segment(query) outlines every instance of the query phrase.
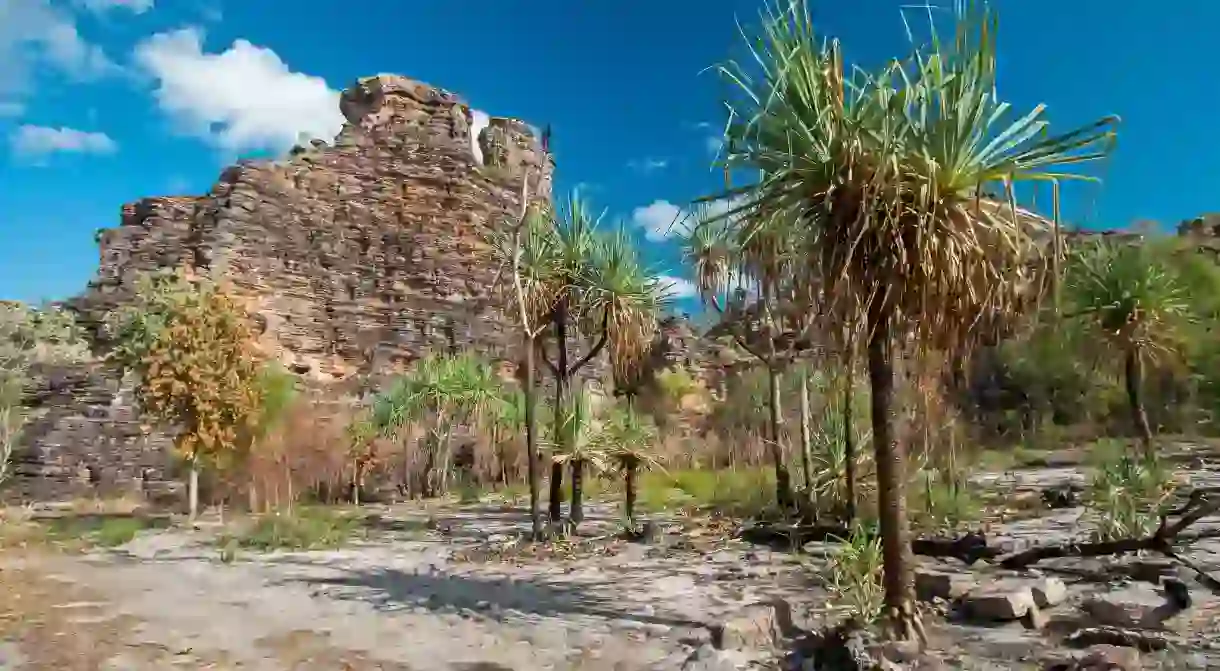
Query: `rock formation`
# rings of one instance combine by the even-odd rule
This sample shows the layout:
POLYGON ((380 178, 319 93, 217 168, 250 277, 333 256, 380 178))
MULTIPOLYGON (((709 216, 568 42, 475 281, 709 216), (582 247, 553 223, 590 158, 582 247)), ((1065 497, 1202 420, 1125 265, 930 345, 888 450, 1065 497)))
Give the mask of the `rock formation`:
MULTIPOLYGON (((263 348, 298 374, 319 383, 364 378, 398 369, 430 351, 469 348, 497 359, 516 343, 516 329, 491 292, 496 269, 486 238, 491 231, 518 216, 523 178, 528 178, 531 197, 550 198, 553 163, 525 123, 494 116, 475 139, 470 108, 451 93, 398 76, 384 75, 363 79, 342 94, 340 105, 347 122, 331 147, 317 140, 282 161, 245 161, 226 169, 206 196, 148 198, 123 207, 121 226, 99 232, 100 268, 85 292, 68 303, 99 341, 105 338, 99 326, 106 312, 130 299, 139 273, 170 267, 228 282, 256 318, 263 348)), ((150 486, 169 479, 166 438, 143 427, 131 407, 129 385, 101 361, 44 373, 29 402, 35 412, 16 462, 17 480, 6 496, 22 499, 61 498, 150 486)))

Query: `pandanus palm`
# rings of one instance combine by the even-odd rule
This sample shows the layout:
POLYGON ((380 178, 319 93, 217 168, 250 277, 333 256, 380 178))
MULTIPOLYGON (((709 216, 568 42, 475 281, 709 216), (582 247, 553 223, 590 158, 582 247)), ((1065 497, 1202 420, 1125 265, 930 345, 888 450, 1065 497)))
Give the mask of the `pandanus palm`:
MULTIPOLYGON (((746 236, 762 235, 788 240, 785 249, 802 261, 794 277, 816 300, 816 312, 828 321, 863 318, 883 547, 886 614, 895 635, 908 638, 920 632, 912 605, 914 595, 905 494, 906 450, 894 442, 895 350, 900 345, 913 345, 916 353, 962 347, 975 335, 980 317, 1021 311, 1040 284, 1033 261, 1045 249, 1043 220, 1016 208, 1013 181, 1063 179, 1053 169, 1104 156, 1116 119, 1108 118, 1062 135, 1047 134, 1042 105, 1014 122, 996 92, 995 18, 985 4, 958 11, 953 41, 936 40, 872 73, 845 66, 838 42, 818 39, 804 0, 794 0, 776 5, 764 16, 761 34, 747 37, 751 63, 729 62, 718 68, 731 84, 727 164, 764 177, 743 191, 745 208, 767 216, 741 216, 746 236), (1008 203, 989 201, 982 191, 997 183, 1005 184, 1008 203)), ((852 332, 833 322, 823 333, 852 332)))
POLYGON ((634 520, 638 486, 637 479, 640 471, 660 466, 653 452, 658 438, 658 427, 629 404, 626 408, 615 408, 606 418, 601 435, 605 445, 605 456, 622 473, 624 480, 624 518, 628 526, 634 531, 634 520))
MULTIPOLYGON (((791 290, 789 256, 769 229, 758 236, 747 236, 753 229, 743 218, 744 213, 739 205, 725 208, 702 202, 694 208, 688 221, 684 222, 683 253, 688 263, 693 266, 700 297, 705 305, 712 307, 729 324, 737 343, 764 364, 767 374, 768 443, 776 476, 776 501, 782 509, 792 504, 792 491, 784 446, 783 412, 781 407, 782 363, 777 356, 773 303, 782 291, 791 290), (764 344, 751 343, 734 322, 750 320, 745 311, 746 288, 750 286, 759 288, 759 305, 762 309, 761 330, 764 344)), ((758 216, 760 211, 753 211, 750 216, 758 216)))
POLYGON ((1168 267, 1153 256, 1151 251, 1141 246, 1115 245, 1102 241, 1082 249, 1072 257, 1067 274, 1068 298, 1072 314, 1085 319, 1117 350, 1123 361, 1126 391, 1134 425, 1146 457, 1152 457, 1152 434, 1142 396, 1144 365, 1149 360, 1177 349, 1176 332, 1189 318, 1189 304, 1183 287, 1168 267))
POLYGON ((501 384, 489 365, 471 355, 462 354, 455 356, 429 356, 417 362, 410 373, 397 379, 386 391, 375 399, 371 415, 372 425, 381 436, 391 437, 409 423, 424 422, 428 439, 424 489, 424 495, 438 495, 447 492, 451 458, 451 436, 456 428, 475 419, 499 398, 501 384))
MULTIPOLYGON (((622 225, 612 232, 599 231, 600 219, 576 193, 557 211, 539 209, 531 229, 531 238, 522 256, 525 274, 532 278, 523 300, 534 323, 548 324, 555 351, 553 360, 543 352, 542 361, 556 380, 555 401, 556 420, 569 405, 578 372, 606 350, 615 369, 623 373, 638 366, 652 340, 658 312, 664 301, 661 285, 641 263, 628 232, 622 225), (579 357, 571 350, 578 334, 592 345, 579 357)), ((552 521, 560 520, 564 463, 569 463, 575 479, 580 480, 584 461, 577 458, 552 462, 549 511, 552 521)), ((574 481, 570 518, 575 524, 582 520, 579 485, 574 481)), ((571 453, 571 446, 562 444, 563 435, 554 435, 560 453, 571 453)), ((563 423, 555 421, 556 430, 563 423)))

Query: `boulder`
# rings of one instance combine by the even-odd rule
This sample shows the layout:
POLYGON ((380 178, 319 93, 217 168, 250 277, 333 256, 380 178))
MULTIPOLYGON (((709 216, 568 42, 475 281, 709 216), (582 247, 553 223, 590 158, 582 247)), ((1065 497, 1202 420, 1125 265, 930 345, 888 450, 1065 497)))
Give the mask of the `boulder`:
POLYGON ((1133 584, 1090 596, 1081 605, 1081 609, 1097 624, 1121 628, 1144 629, 1162 629, 1173 628, 1175 617, 1183 610, 1178 605, 1167 601, 1163 594, 1153 586, 1145 583, 1133 583, 1133 584))
POLYGON ((1063 603, 1067 597, 1067 588, 1063 581, 1056 577, 1042 577, 1035 581, 1031 588, 1035 603, 1042 608, 1052 607, 1063 603))
POLYGON ((1010 580, 1001 580, 975 589, 963 596, 961 602, 965 612, 970 618, 983 621, 1013 621, 1025 617, 1031 608, 1036 606, 1032 589, 1025 582, 1010 580))
POLYGON ((957 573, 929 570, 921 570, 916 572, 915 578, 916 594, 921 601, 932 601, 937 598, 952 601, 960 598, 973 590, 977 587, 977 582, 972 576, 957 573))

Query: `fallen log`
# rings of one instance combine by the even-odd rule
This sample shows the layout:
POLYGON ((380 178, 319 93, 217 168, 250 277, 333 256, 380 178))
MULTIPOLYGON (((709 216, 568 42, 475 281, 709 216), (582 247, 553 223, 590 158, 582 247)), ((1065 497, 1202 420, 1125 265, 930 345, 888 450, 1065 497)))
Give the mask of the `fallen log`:
POLYGON ((1002 558, 999 563, 1005 569, 1021 569, 1047 559, 1075 557, 1097 557, 1141 551, 1157 552, 1184 565, 1200 576, 1201 582, 1213 589, 1220 589, 1220 582, 1176 552, 1173 545, 1185 530, 1205 517, 1220 512, 1220 497, 1208 498, 1208 492, 1194 491, 1181 507, 1161 515, 1158 528, 1147 537, 1095 542, 1077 542, 1037 546, 1002 558), (1179 517, 1176 521, 1170 522, 1169 516, 1179 517))
MULTIPOLYGON (((757 523, 740 529, 738 537, 748 542, 780 549, 792 549, 810 542, 843 541, 851 537, 851 532, 846 526, 825 524, 785 524, 757 523)), ((973 532, 951 538, 919 538, 912 541, 912 553, 921 556, 940 558, 957 558, 969 566, 981 559, 995 559, 1003 555, 1000 549, 988 545, 985 535, 980 532, 973 532)))

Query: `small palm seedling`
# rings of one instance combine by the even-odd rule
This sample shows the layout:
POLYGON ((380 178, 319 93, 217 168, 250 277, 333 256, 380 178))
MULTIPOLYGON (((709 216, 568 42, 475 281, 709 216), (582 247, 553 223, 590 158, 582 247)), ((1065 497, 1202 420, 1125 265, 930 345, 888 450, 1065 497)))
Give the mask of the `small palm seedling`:
POLYGON ((635 508, 638 490, 637 477, 643 471, 661 467, 653 452, 658 438, 658 432, 655 425, 632 408, 628 407, 624 409, 615 408, 604 423, 602 438, 605 453, 611 463, 621 472, 624 479, 624 520, 632 534, 635 530, 635 508))

